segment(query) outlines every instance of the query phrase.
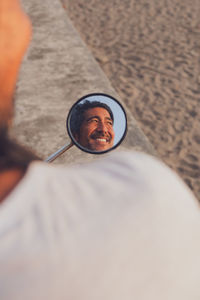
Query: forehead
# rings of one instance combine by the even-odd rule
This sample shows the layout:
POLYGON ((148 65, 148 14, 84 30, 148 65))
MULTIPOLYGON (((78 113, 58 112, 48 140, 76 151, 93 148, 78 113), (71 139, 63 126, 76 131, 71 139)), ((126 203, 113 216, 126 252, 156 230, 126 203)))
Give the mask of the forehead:
POLYGON ((95 107, 93 108, 89 108, 89 109, 85 111, 84 115, 85 119, 95 116, 99 116, 101 118, 107 118, 111 119, 111 117, 109 113, 105 108, 101 107, 95 107))

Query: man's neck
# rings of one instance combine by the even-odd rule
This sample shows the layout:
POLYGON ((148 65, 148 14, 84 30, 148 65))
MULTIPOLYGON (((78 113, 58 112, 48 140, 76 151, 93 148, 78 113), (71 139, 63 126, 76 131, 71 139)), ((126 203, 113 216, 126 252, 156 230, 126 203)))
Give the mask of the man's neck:
POLYGON ((18 169, 12 169, 10 170, 6 170, 0 173, 0 203, 1 203, 5 200, 8 195, 16 186, 22 178, 24 174, 24 173, 22 170, 18 169))

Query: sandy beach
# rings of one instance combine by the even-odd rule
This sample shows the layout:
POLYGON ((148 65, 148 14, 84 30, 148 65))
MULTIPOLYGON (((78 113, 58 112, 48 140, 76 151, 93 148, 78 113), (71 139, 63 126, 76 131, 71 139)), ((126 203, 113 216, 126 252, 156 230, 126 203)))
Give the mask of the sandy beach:
POLYGON ((200 200, 200 73, 200 0, 150 0, 112 0, 108 1, 96 0, 61 0, 73 24, 109 79, 112 85, 131 111, 140 126, 155 148, 160 158, 169 166, 177 172, 200 200))

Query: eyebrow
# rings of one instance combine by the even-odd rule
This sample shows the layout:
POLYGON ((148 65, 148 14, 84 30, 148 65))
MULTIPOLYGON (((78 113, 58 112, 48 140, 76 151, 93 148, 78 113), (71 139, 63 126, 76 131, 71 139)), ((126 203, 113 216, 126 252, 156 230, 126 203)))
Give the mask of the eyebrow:
MULTIPOLYGON (((98 119, 99 121, 100 119, 100 117, 95 115, 95 116, 90 117, 86 120, 88 121, 94 118, 98 119)), ((112 124, 113 122, 112 118, 109 117, 105 117, 106 120, 108 120, 112 121, 112 124)))

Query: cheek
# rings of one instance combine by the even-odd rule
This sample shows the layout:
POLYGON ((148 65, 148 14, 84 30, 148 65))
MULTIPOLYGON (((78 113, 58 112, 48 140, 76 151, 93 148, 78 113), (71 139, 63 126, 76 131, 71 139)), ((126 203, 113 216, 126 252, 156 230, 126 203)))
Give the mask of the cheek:
POLYGON ((89 126, 88 124, 86 131, 87 129, 87 134, 89 135, 95 131, 96 130, 96 126, 94 124, 90 124, 89 126))
POLYGON ((83 129, 82 127, 81 136, 84 138, 86 138, 92 133, 93 129, 90 125, 85 126, 83 129))
POLYGON ((113 129, 112 127, 109 131, 113 138, 114 138, 115 134, 113 129))

